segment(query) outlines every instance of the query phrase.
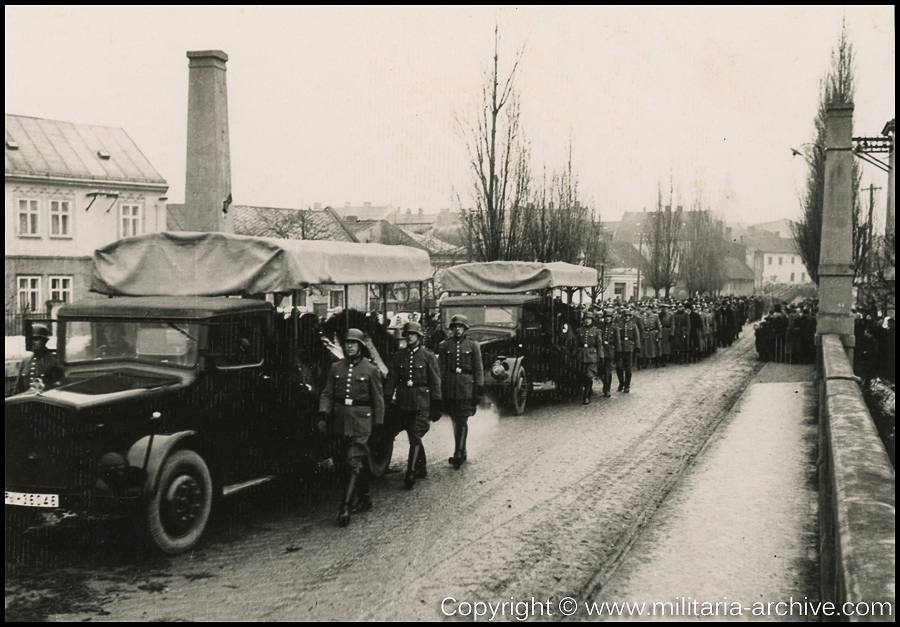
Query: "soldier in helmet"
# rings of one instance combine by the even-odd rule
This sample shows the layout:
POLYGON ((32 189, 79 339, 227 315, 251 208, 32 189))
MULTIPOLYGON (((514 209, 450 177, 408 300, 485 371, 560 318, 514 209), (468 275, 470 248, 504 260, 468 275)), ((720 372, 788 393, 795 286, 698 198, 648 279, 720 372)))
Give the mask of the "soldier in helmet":
POLYGON ((453 315, 449 325, 451 336, 442 342, 439 347, 439 362, 442 379, 442 387, 444 410, 452 419, 455 443, 454 455, 448 461, 458 469, 467 459, 466 441, 468 430, 468 418, 474 415, 483 394, 484 379, 482 358, 479 344, 465 337, 469 324, 465 315, 453 315))
POLYGON ((583 322, 576 335, 577 340, 579 368, 582 376, 582 404, 589 404, 593 391, 593 381, 598 375, 598 366, 600 359, 600 353, 602 349, 599 330, 593 326, 593 313, 589 311, 584 316, 583 322))
POLYGON ((393 408, 408 436, 409 442, 408 466, 404 482, 407 489, 412 489, 417 479, 427 477, 426 456, 422 441, 430 426, 429 421, 437 421, 441 416, 441 383, 436 355, 424 346, 424 331, 418 322, 408 322, 403 329, 407 345, 395 354, 385 384, 385 396, 388 401, 395 397, 393 408))
POLYGON ((632 370, 635 358, 635 352, 640 352, 641 342, 640 329, 634 319, 632 310, 628 308, 623 312, 621 320, 618 324, 619 338, 619 348, 617 358, 617 375, 619 383, 618 392, 630 393, 632 377, 632 370))
POLYGON ((356 512, 369 511, 372 507, 365 462, 368 456, 367 442, 374 425, 384 424, 384 400, 380 370, 369 360, 362 330, 348 329, 343 344, 345 358, 331 366, 320 401, 319 431, 328 432, 341 438, 341 450, 346 468, 346 476, 338 522, 342 526, 349 524, 351 511, 356 512))
POLYGON ((47 345, 50 335, 48 327, 42 324, 33 324, 32 329, 32 338, 33 344, 31 356, 21 362, 16 384, 16 394, 27 391, 40 392, 45 389, 55 387, 63 375, 57 356, 48 349, 47 345))
POLYGON ((612 370, 615 366, 616 357, 620 346, 620 339, 619 328, 613 321, 613 312, 608 309, 603 312, 603 317, 599 329, 601 348, 600 354, 599 371, 603 387, 602 393, 605 398, 609 398, 610 394, 612 377, 612 370))

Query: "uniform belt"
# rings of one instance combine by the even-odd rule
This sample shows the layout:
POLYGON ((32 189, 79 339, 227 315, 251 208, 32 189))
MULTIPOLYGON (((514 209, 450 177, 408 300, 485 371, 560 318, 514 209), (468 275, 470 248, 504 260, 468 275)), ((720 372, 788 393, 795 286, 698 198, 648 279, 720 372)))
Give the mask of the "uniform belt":
POLYGON ((371 401, 369 400, 357 401, 353 399, 340 399, 338 404, 345 406, 362 407, 366 407, 371 408, 371 401), (351 401, 348 405, 347 400, 351 401))
POLYGON ((407 384, 399 386, 400 387, 428 387, 430 383, 426 382, 413 382, 412 385, 407 384))
POLYGON ((455 369, 452 373, 453 374, 469 374, 469 375, 473 374, 473 371, 468 369, 462 369, 458 372, 457 373, 455 369))

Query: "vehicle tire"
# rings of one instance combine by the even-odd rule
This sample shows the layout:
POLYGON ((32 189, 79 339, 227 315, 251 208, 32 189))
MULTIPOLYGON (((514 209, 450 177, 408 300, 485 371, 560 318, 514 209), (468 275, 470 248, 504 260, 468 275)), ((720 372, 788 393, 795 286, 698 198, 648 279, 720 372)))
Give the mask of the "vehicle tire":
POLYGON ((378 478, 384 475, 388 468, 392 459, 394 440, 389 429, 387 429, 382 426, 378 426, 373 429, 368 441, 369 455, 368 461, 370 476, 374 478, 378 478))
POLYGON ((513 381, 509 392, 510 404, 510 408, 515 415, 521 415, 525 412, 530 389, 530 382, 525 367, 520 367, 513 381))
POLYGON ((148 530, 152 541, 162 552, 175 555, 191 549, 197 542, 206 528, 211 511, 213 496, 213 486, 210 473, 204 461, 196 452, 189 450, 180 450, 173 453, 164 463, 157 489, 148 506, 148 530))

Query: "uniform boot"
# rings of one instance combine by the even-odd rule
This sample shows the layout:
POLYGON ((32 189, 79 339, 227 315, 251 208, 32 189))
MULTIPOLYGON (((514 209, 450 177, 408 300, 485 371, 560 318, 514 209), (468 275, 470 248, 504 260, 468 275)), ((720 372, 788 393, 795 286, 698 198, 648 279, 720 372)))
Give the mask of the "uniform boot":
POLYGON ((630 371, 626 371, 625 374, 625 383, 624 392, 626 393, 630 393, 630 385, 632 377, 632 372, 630 371))
POLYGON ((416 474, 417 478, 421 479, 427 477, 427 462, 426 453, 423 445, 420 445, 420 454, 417 460, 415 467, 416 474))
POLYGON ((454 462, 454 467, 459 468, 463 463, 467 461, 467 455, 466 444, 468 429, 467 425, 460 426, 459 447, 459 452, 457 458, 457 462, 454 462))
POLYGON ((448 462, 455 465, 459 455, 460 445, 460 426, 456 420, 452 420, 452 424, 453 428, 455 445, 454 452, 453 456, 448 459, 448 462))
POLYGON ((358 496, 356 502, 350 510, 354 513, 360 513, 370 511, 373 507, 370 492, 368 477, 365 471, 364 471, 359 474, 357 484, 358 496))
POLYGON ((410 448, 408 460, 408 466, 404 480, 404 484, 407 489, 411 489, 414 487, 417 477, 416 468, 422 448, 421 444, 410 444, 410 448))
POLYGON ((347 526, 350 521, 350 513, 353 500, 356 490, 356 486, 359 476, 359 470, 351 469, 348 473, 347 483, 345 487, 343 500, 339 511, 338 522, 339 526, 347 526))
POLYGON ((616 372, 619 384, 617 391, 621 392, 624 390, 625 386, 624 372, 622 368, 617 367, 616 372))
POLYGON ((612 376, 610 372, 606 372, 603 376, 602 383, 603 381, 603 397, 609 397, 610 395, 612 376))

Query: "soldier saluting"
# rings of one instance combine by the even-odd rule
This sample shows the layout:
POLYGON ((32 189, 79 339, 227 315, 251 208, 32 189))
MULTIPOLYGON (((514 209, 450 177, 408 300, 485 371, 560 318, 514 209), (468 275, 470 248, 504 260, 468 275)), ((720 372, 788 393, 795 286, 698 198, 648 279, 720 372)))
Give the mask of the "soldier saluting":
POLYGON ((466 441, 468 430, 468 418, 476 413, 476 408, 482 397, 484 381, 482 358, 479 343, 464 337, 469 326, 466 316, 457 314, 452 317, 449 325, 451 336, 439 344, 439 362, 441 373, 444 410, 452 419, 455 443, 454 455, 448 461, 458 469, 467 459, 466 441))
POLYGON ((424 331, 418 322, 409 322, 404 327, 403 333, 406 338, 406 346, 395 354, 385 385, 385 396, 389 401, 396 395, 393 406, 409 439, 408 465, 404 483, 409 490, 414 486, 417 478, 427 477, 426 456, 421 438, 429 431, 431 421, 437 421, 441 416, 441 383, 437 359, 433 352, 423 346, 424 331))
POLYGON ((593 325, 593 315, 590 311, 584 315, 583 322, 577 333, 578 356, 582 377, 583 393, 582 404, 589 404, 593 389, 593 380, 598 374, 598 365, 602 348, 602 342, 599 331, 593 325))
POLYGON ((369 454, 367 444, 373 425, 384 424, 384 401, 380 371, 368 358, 368 350, 364 343, 364 334, 358 329, 352 328, 347 331, 343 344, 344 358, 331 366, 320 401, 318 426, 320 431, 331 433, 341 438, 341 454, 345 462, 346 474, 342 500, 338 518, 338 525, 345 526, 350 522, 351 508, 354 513, 371 510, 372 505, 366 473, 365 462, 369 454))

